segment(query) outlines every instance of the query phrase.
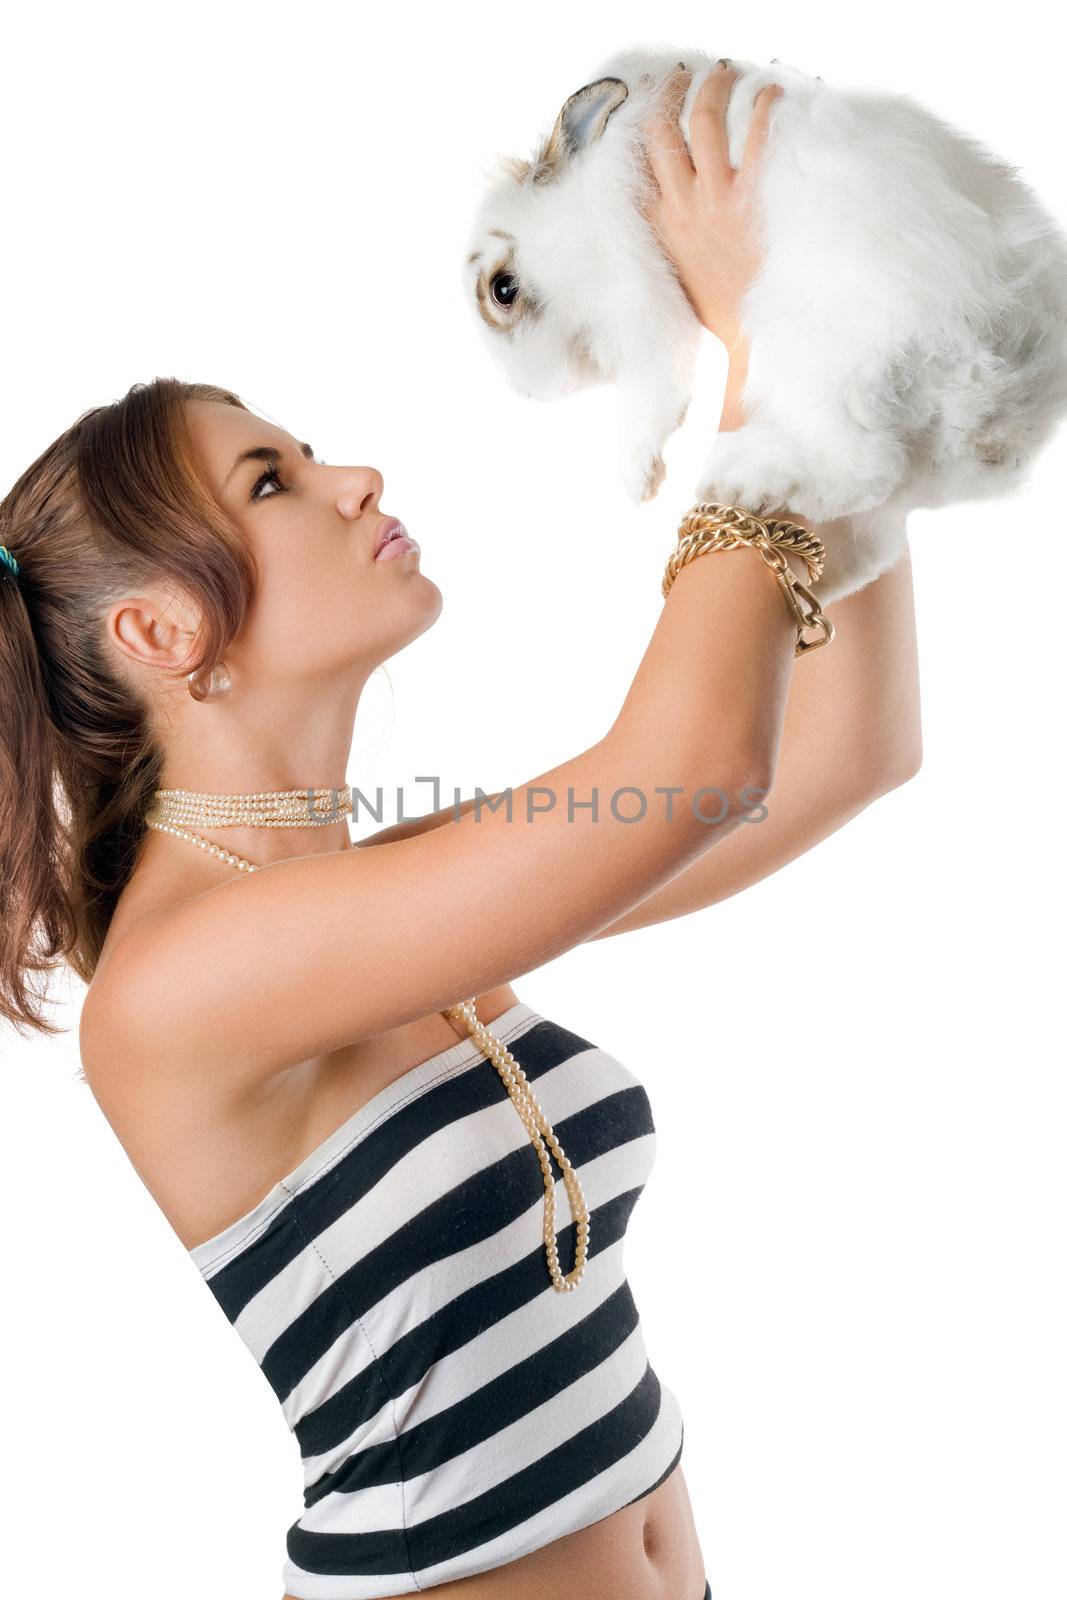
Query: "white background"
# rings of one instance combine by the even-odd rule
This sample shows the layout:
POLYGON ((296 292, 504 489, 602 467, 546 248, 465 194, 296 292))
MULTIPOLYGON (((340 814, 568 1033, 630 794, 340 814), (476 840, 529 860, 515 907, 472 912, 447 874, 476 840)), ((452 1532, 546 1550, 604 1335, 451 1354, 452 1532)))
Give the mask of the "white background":
MULTIPOLYGON (((1059 437, 1015 501, 913 518, 926 744, 922 772, 808 856, 734 900, 669 924, 584 946, 516 983, 520 997, 618 1055, 650 1088, 660 1159, 633 1221, 627 1260, 653 1364, 686 1415, 685 1470, 715 1600, 1064 1600, 1065 1544, 1064 1112, 1057 933, 1063 889, 1060 753, 1064 437, 1059 437)), ((651 506, 631 509, 614 479, 614 397, 605 390, 541 408, 510 396, 487 362, 459 286, 468 217, 492 156, 529 152, 562 101, 614 47, 657 38, 910 92, 1014 161, 1057 215, 1067 217, 1062 155, 1063 59, 1031 3, 982 16, 928 5, 717 8, 678 4, 285 7, 261 3, 19 9, 1 31, 5 298, 0 464, 4 486, 83 410, 163 373, 226 384, 332 461, 374 461, 446 599, 440 619, 367 688, 348 777, 370 791, 434 771, 466 793, 527 781, 600 737, 617 711, 659 610, 658 578, 716 418, 722 367, 710 340, 698 404, 668 452, 669 481, 651 506)), ((285 1529, 300 1512, 300 1458, 272 1396, 79 1082, 75 1031, 54 1042, 0 1038, 5 1218, 3 1570, 6 1594, 277 1600, 285 1529)))

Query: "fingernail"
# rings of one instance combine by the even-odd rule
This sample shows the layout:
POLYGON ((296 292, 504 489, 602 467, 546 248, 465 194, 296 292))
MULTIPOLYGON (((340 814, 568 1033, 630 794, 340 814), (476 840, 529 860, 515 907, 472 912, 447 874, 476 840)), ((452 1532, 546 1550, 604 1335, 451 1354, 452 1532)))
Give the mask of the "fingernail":
POLYGON ((716 70, 726 69, 730 67, 730 58, 719 58, 716 64, 716 70))

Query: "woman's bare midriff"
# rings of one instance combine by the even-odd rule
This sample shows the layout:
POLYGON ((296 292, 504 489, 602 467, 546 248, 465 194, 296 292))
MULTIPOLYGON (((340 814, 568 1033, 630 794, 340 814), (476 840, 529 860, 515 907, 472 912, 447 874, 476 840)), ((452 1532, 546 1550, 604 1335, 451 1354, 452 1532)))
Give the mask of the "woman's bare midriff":
MULTIPOLYGON (((428 1589, 405 1591, 405 1595, 430 1594, 437 1600, 545 1600, 546 1596, 574 1596, 578 1600, 703 1600, 706 1582, 701 1552, 681 1464, 652 1493, 601 1520, 501 1566, 428 1589)), ((297 1600, 288 1593, 283 1600, 297 1600)))

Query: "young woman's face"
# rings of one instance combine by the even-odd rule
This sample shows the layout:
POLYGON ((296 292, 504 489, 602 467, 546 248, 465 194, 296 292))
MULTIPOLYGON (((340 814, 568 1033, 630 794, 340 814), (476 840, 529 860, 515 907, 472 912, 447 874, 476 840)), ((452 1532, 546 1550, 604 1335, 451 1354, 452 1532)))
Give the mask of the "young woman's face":
POLYGON ((362 676, 429 627, 440 613, 443 597, 435 584, 421 573, 419 549, 394 551, 391 559, 375 558, 379 536, 396 518, 380 509, 384 479, 374 467, 325 464, 315 458, 313 448, 251 413, 224 403, 196 401, 187 403, 189 424, 198 465, 220 503, 239 525, 253 548, 262 576, 252 615, 225 655, 228 663, 263 680, 330 679, 352 667, 362 676), (261 454, 242 460, 249 450, 261 454))

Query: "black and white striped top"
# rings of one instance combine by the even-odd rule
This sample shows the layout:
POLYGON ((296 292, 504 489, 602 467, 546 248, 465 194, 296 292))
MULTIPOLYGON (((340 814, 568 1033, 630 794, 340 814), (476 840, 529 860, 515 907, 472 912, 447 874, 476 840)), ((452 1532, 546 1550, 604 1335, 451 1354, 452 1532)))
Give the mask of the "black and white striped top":
MULTIPOLYGON (((426 1589, 496 1567, 605 1517, 655 1489, 679 1463, 684 1432, 678 1401, 650 1367, 622 1259, 627 1222, 653 1165, 656 1135, 648 1096, 636 1077, 610 1055, 519 1001, 489 1026, 512 1050, 581 1182, 591 1223, 584 1278, 570 1293, 553 1288, 544 1248, 544 1182, 539 1157, 496 1069, 472 1039, 462 1040, 404 1073, 347 1120, 243 1218, 189 1253, 271 1384, 298 1441, 305 1470, 304 1513, 288 1532, 284 1584, 300 1600, 368 1600, 426 1589)), ((561 1170, 553 1157, 560 1266, 565 1274, 574 1264, 575 1232, 561 1170)))

